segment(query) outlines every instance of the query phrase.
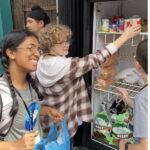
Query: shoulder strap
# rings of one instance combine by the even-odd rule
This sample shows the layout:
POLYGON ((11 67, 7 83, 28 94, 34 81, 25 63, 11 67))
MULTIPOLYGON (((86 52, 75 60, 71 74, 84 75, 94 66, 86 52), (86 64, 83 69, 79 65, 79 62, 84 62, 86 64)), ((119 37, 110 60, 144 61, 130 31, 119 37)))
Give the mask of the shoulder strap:
POLYGON ((12 124, 13 120, 14 117, 10 116, 10 112, 12 108, 13 103, 13 99, 12 98, 10 89, 6 79, 4 77, 0 77, 0 140, 4 140, 5 135, 6 136, 10 129, 12 124))

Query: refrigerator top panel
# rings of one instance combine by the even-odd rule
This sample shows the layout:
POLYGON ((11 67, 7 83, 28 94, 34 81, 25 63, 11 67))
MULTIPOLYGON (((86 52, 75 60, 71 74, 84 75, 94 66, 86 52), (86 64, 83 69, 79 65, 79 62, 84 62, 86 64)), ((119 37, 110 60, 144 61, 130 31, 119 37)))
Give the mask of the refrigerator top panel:
POLYGON ((90 2, 101 2, 114 1, 121 1, 119 0, 90 0, 90 2))
POLYGON ((123 0, 122 3, 123 3, 122 12, 124 17, 127 18, 131 17, 131 12, 133 17, 133 15, 137 15, 143 19, 148 19, 148 0, 123 0))
POLYGON ((147 0, 124 0, 120 1, 111 1, 94 3, 98 6, 96 6, 97 8, 97 12, 98 10, 101 14, 101 17, 106 18, 113 18, 113 16, 118 15, 120 15, 124 17, 125 18, 131 18, 133 16, 138 16, 142 19, 148 19, 148 4, 147 0))

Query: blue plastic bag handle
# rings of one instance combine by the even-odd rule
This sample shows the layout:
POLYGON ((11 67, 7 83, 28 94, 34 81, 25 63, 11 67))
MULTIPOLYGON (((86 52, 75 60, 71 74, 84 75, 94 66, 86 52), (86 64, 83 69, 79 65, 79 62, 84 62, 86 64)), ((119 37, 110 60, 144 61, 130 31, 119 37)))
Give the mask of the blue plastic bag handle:
POLYGON ((62 132, 63 138, 64 139, 66 139, 67 136, 68 138, 69 134, 67 125, 66 120, 62 120, 61 124, 62 130, 63 134, 62 132))
POLYGON ((53 122, 50 127, 50 130, 47 136, 43 142, 45 144, 50 141, 53 141, 57 139, 59 135, 57 128, 56 123, 53 122))
MULTIPOLYGON (((58 132, 56 123, 53 122, 50 127, 50 130, 47 137, 46 138, 43 142, 45 144, 50 141, 53 141, 57 139, 60 133, 58 132)), ((68 136, 69 138, 69 134, 66 120, 65 119, 61 121, 62 134, 63 140, 67 138, 68 136)))

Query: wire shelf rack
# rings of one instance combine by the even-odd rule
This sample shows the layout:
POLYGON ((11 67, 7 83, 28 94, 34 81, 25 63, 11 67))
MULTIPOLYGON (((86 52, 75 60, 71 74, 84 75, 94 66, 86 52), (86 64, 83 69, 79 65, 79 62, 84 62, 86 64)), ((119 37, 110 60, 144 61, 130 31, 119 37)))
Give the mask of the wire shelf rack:
POLYGON ((140 91, 142 87, 134 84, 129 84, 119 81, 117 81, 112 84, 106 89, 101 89, 99 86, 95 85, 94 88, 96 90, 98 90, 111 93, 117 95, 119 95, 119 93, 117 93, 116 88, 119 87, 125 88, 128 92, 129 96, 132 98, 134 98, 136 94, 140 91))

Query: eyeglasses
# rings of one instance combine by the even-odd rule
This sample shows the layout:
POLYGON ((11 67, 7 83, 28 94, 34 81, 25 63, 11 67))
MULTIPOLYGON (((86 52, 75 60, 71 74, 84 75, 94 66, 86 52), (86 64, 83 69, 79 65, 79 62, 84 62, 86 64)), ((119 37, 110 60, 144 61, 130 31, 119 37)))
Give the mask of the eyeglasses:
POLYGON ((27 49, 31 52, 34 53, 32 52, 38 51, 41 55, 42 52, 40 46, 38 46, 32 44, 30 45, 26 46, 28 47, 18 47, 15 49, 27 49))
POLYGON ((70 40, 66 41, 64 41, 59 43, 55 43, 55 44, 59 44, 63 46, 70 45, 72 44, 72 41, 70 40))

